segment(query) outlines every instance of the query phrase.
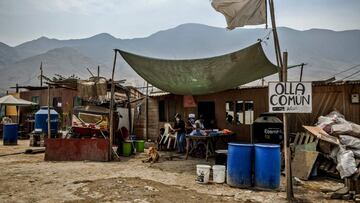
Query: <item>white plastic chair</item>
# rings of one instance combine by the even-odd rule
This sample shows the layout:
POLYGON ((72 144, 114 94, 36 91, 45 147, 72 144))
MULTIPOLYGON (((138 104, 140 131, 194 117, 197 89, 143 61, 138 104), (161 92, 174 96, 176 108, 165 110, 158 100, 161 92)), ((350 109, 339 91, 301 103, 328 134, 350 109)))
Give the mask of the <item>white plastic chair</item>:
POLYGON ((170 149, 170 147, 172 140, 174 140, 174 144, 173 148, 175 149, 176 148, 177 140, 177 132, 173 133, 170 131, 173 131, 173 128, 172 128, 170 123, 165 123, 164 126, 164 133, 160 141, 160 143, 162 143, 166 145, 167 143, 167 149, 170 149))

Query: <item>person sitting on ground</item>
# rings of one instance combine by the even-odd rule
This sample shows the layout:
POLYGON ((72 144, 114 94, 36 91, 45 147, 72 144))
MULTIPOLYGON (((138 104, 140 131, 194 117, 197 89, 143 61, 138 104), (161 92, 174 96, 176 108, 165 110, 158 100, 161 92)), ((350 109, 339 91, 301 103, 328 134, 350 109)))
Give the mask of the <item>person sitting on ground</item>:
POLYGON ((180 114, 176 114, 175 118, 176 120, 174 127, 174 131, 177 132, 177 141, 178 153, 185 153, 185 122, 181 119, 181 115, 180 114))

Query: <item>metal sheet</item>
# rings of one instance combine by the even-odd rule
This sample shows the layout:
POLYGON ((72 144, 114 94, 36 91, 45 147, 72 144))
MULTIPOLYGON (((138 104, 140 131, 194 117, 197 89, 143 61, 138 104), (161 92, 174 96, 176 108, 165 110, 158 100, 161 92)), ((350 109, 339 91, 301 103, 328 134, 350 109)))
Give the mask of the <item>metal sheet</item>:
POLYGON ((45 155, 45 161, 82 161, 86 160, 93 161, 109 161, 109 141, 105 139, 46 139, 45 142, 46 146, 45 155))

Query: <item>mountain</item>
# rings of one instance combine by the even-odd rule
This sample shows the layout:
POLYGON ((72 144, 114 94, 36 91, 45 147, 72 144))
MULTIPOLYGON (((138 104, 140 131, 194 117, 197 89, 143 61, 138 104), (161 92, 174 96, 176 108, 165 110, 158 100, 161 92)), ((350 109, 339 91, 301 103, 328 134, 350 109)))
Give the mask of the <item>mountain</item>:
POLYGON ((19 61, 19 56, 15 48, 9 46, 5 44, 0 42, 0 69, 4 66, 8 64, 10 64, 16 62, 18 59, 19 61))
MULTIPOLYGON (((16 75, 12 69, 24 72, 26 76, 37 72, 41 60, 48 60, 44 65, 45 75, 60 72, 69 75, 74 73, 82 77, 90 76, 85 69, 86 65, 93 69, 100 63, 102 73, 106 76, 110 76, 114 53, 112 49, 116 48, 142 55, 160 58, 172 58, 170 59, 208 57, 227 53, 241 49, 254 43, 261 38, 265 52, 270 60, 275 64, 274 48, 270 29, 236 29, 231 31, 221 28, 198 24, 184 24, 167 30, 160 31, 144 38, 124 39, 118 39, 106 33, 99 34, 89 38, 64 40, 52 39, 44 37, 13 47, 6 46, 9 51, 3 52, 0 45, 0 67, 5 74, 0 74, 0 81, 5 80, 14 83, 27 84, 38 83, 36 79, 29 80, 29 78, 16 75)), ((289 54, 289 64, 296 64, 305 63, 303 80, 313 80, 326 79, 343 70, 354 65, 360 64, 360 30, 353 30, 336 32, 331 30, 315 29, 300 31, 280 26, 278 30, 281 47, 283 51, 287 50, 289 54)), ((141 80, 137 75, 125 62, 122 58, 118 56, 118 62, 116 74, 116 79, 126 79, 130 81, 141 80)), ((289 73, 289 79, 298 81, 300 68, 293 68, 289 73)), ((336 76, 340 79, 358 71, 360 67, 336 76)), ((359 73, 348 79, 360 79, 359 73)), ((10 85, 2 82, 0 88, 5 88, 10 85)), ((266 79, 267 81, 276 79, 275 75, 266 79)))

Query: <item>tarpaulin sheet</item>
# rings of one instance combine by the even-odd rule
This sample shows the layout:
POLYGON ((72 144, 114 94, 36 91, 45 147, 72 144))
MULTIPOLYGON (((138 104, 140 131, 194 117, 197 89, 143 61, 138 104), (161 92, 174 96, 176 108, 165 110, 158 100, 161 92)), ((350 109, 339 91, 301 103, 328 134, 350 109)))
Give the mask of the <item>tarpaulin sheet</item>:
POLYGON ((162 90, 181 95, 197 95, 213 93, 233 88, 273 74, 278 72, 278 67, 271 63, 265 55, 260 42, 246 48, 229 54, 208 58, 196 59, 176 60, 160 59, 147 57, 138 55, 120 50, 119 51, 122 56, 129 65, 144 79, 156 87, 162 90))
POLYGON ((212 3, 211 3, 215 10, 221 13, 225 16, 227 23, 229 29, 233 29, 236 27, 242 27, 246 25, 257 25, 266 23, 266 0, 212 0, 212 3))

